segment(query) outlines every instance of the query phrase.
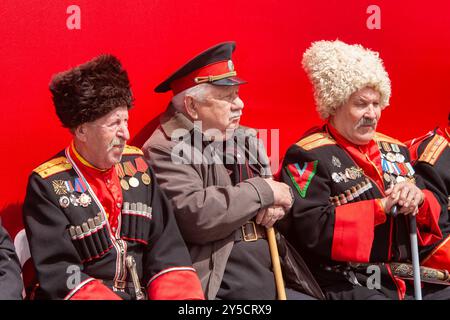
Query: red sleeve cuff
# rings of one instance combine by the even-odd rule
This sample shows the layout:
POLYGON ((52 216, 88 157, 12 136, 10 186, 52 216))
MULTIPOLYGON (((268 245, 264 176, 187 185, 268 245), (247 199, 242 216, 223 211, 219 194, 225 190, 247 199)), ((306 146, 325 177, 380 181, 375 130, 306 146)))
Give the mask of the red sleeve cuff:
POLYGON ((442 209, 432 192, 428 190, 421 190, 424 194, 424 201, 420 208, 418 213, 416 217, 418 229, 418 241, 420 246, 426 246, 434 243, 442 239, 442 233, 439 226, 439 219, 442 209))
POLYGON ((65 300, 123 300, 100 281, 92 278, 89 278, 83 282, 75 288, 66 296, 65 300))
POLYGON ((376 199, 357 202, 344 205, 337 207, 335 211, 335 224, 332 242, 332 259, 338 261, 367 262, 369 261, 374 235, 374 230, 375 226, 386 221, 386 217, 381 204, 376 199), (374 214, 367 214, 371 212, 374 214))
POLYGON ((205 300, 200 281, 195 270, 191 267, 177 267, 164 270, 153 277, 149 282, 147 289, 148 296, 150 300, 205 300))

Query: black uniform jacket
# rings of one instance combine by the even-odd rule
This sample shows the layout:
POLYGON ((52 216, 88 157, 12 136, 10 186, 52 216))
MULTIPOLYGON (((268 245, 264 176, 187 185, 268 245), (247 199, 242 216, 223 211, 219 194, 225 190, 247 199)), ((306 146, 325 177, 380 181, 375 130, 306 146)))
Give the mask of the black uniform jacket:
MULTIPOLYGON (((424 184, 414 173, 406 146, 397 140, 378 133, 368 145, 360 147, 351 144, 329 125, 312 131, 288 149, 282 165, 281 180, 291 186, 295 194, 295 202, 291 211, 280 224, 280 229, 302 254, 325 292, 332 287, 334 292, 338 286, 345 288, 349 284, 365 286, 370 275, 365 268, 358 270, 357 266, 363 264, 410 260, 408 220, 404 215, 393 217, 385 213, 380 199, 385 197, 385 191, 391 184, 406 180, 414 182, 423 190, 424 184)), ((438 241, 441 236, 437 222, 442 209, 431 192, 424 190, 425 200, 417 216, 419 243, 432 243, 438 241)), ((383 264, 381 268, 386 279, 381 279, 381 288, 391 298, 402 298, 405 292, 404 283, 400 285, 390 272, 389 267, 383 264)))
POLYGON ((428 189, 433 191, 447 213, 440 216, 439 223, 443 237, 439 242, 424 247, 421 251, 422 264, 434 268, 450 271, 450 218, 449 214, 450 210, 450 128, 441 129, 437 128, 424 136, 411 141, 409 145, 416 173, 422 177, 428 189))
MULTIPOLYGON (((68 148, 36 169, 30 176, 23 210, 25 227, 39 284, 36 291, 36 298, 59 299, 112 299, 121 297, 126 299, 135 298, 135 290, 126 261, 126 256, 134 256, 140 283, 151 299, 203 299, 200 283, 191 263, 189 254, 181 237, 172 212, 165 197, 161 192, 149 167, 143 172, 135 172, 134 177, 141 183, 135 187, 128 185, 128 190, 122 190, 123 200, 122 210, 118 217, 118 226, 115 231, 111 229, 105 210, 88 184, 72 156, 68 148), (144 173, 150 178, 144 183, 144 173)), ((127 146, 124 151, 121 163, 128 161, 137 165, 136 160, 143 157, 139 149, 127 146)), ((123 178, 131 183, 131 177, 123 178)))

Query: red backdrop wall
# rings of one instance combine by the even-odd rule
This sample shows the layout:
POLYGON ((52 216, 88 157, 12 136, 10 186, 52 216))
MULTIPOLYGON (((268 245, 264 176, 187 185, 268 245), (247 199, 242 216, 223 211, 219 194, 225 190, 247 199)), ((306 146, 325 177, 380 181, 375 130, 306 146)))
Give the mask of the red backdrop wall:
POLYGON ((129 74, 137 106, 130 112, 131 141, 140 146, 149 135, 148 122, 165 109, 170 94, 156 95, 152 89, 177 67, 197 53, 219 42, 233 40, 238 43, 234 58, 239 75, 250 82, 240 90, 245 106, 242 124, 257 128, 278 128, 280 132, 280 155, 307 129, 320 121, 315 111, 311 87, 301 66, 302 54, 312 41, 340 39, 350 43, 360 43, 380 52, 392 81, 392 103, 384 112, 379 128, 381 132, 406 140, 422 134, 437 125, 445 123, 449 111, 450 39, 450 3, 445 0, 428 2, 420 1, 352 1, 348 0, 282 1, 269 0, 239 1, 113 0, 106 1, 80 0, 2 0, 0 7, 0 68, 1 112, 0 143, 2 154, 0 161, 0 209, 7 213, 17 203, 23 200, 28 175, 32 169, 67 145, 71 136, 60 124, 55 114, 48 89, 48 84, 53 74, 83 62, 101 53, 111 53, 119 57, 129 74), (81 8, 81 30, 69 30, 66 25, 67 7, 75 4, 81 8), (366 23, 370 15, 366 11, 369 5, 378 5, 381 11, 381 29, 370 30, 366 23))

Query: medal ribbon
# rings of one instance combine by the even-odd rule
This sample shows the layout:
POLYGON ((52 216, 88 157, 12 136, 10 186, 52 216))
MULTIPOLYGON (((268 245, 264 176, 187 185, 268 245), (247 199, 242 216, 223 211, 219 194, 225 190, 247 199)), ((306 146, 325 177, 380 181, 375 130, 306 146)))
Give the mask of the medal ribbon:
POLYGON ((116 172, 120 179, 122 179, 125 175, 124 170, 121 164, 119 163, 118 162, 115 166, 115 168, 116 172))
POLYGON ((125 174, 132 177, 136 174, 137 170, 136 169, 132 163, 131 161, 128 161, 123 164, 124 168, 124 170, 125 174))
POLYGON ((135 161, 136 165, 136 169, 140 172, 144 173, 148 169, 148 165, 144 159, 142 158, 136 158, 135 161))

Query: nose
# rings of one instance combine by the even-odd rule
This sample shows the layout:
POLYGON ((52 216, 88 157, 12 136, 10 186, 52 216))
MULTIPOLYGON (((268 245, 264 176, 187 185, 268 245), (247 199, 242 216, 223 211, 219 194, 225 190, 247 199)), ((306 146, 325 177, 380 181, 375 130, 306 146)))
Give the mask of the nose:
POLYGON ((370 104, 366 112, 365 116, 368 118, 372 119, 376 119, 377 114, 376 116, 375 106, 372 104, 370 104))
POLYGON ((244 108, 244 104, 241 98, 239 96, 235 98, 232 104, 233 111, 234 110, 242 110, 244 108))
POLYGON ((125 123, 121 125, 117 133, 117 136, 122 139, 126 141, 130 139, 129 128, 128 130, 128 125, 129 124, 125 123))

